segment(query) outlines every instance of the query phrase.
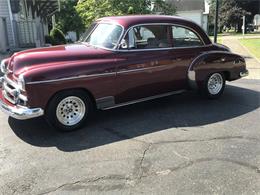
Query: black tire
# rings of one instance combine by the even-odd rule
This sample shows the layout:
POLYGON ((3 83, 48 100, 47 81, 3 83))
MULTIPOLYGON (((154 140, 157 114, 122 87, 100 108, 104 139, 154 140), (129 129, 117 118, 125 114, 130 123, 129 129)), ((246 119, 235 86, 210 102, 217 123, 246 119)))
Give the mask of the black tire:
POLYGON ((45 115, 48 123, 57 130, 65 132, 73 131, 78 129, 82 127, 85 123, 87 119, 88 118, 89 118, 93 111, 93 104, 90 97, 89 96, 86 92, 79 90, 68 90, 56 94, 50 101, 47 107, 45 115), (68 122, 71 118, 73 121, 73 117, 78 118, 72 122, 68 122), (80 106, 76 103, 80 103, 80 106), (64 116, 62 111, 64 111, 64 116), (85 105, 85 110, 84 108, 85 105), (79 113, 81 114, 76 114, 79 113), (67 122, 65 121, 68 120, 67 122))
POLYGON ((209 75, 204 81, 202 86, 199 90, 201 95, 207 98, 208 99, 218 99, 223 94, 225 87, 226 82, 225 75, 221 72, 217 72, 209 75), (222 84, 219 83, 219 86, 221 88, 217 88, 215 91, 215 93, 213 93, 214 89, 210 89, 209 83, 211 79, 215 78, 220 79, 220 83, 222 80, 222 84))

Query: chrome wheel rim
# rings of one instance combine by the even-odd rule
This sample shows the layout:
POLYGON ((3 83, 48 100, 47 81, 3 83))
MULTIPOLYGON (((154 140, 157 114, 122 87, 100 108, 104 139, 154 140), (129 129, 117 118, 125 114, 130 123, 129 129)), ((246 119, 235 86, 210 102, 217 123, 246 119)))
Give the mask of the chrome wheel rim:
POLYGON ((66 126, 72 126, 78 124, 83 118, 86 112, 86 107, 84 102, 78 97, 74 96, 70 96, 62 100, 58 105, 56 111, 56 115, 59 122, 66 126))
POLYGON ((223 80, 222 75, 218 73, 215 73, 211 75, 208 81, 208 90, 211 95, 215 95, 219 93, 222 89, 223 85, 223 80))

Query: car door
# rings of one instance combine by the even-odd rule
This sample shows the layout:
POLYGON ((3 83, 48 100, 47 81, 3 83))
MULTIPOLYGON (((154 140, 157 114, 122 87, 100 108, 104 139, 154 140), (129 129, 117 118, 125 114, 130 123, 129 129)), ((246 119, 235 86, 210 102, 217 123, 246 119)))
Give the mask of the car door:
POLYGON ((210 46, 211 45, 205 45, 203 41, 199 35, 192 29, 186 26, 172 25, 171 28, 171 35, 173 43, 173 48, 170 52, 169 55, 171 56, 171 60, 173 60, 177 68, 178 66, 178 83, 175 79, 175 83, 178 84, 178 87, 185 88, 189 87, 188 86, 187 73, 190 65, 195 58, 203 52, 208 50, 210 46))
POLYGON ((149 24, 136 26, 130 29, 124 38, 117 56, 117 74, 116 79, 118 94, 115 100, 117 104, 120 103, 132 101, 173 91, 179 89, 181 85, 178 85, 178 81, 180 77, 179 73, 180 70, 176 63, 175 59, 173 59, 171 55, 172 51, 172 45, 170 37, 171 35, 171 26, 167 25, 149 24), (123 48, 125 43, 126 48, 123 48))

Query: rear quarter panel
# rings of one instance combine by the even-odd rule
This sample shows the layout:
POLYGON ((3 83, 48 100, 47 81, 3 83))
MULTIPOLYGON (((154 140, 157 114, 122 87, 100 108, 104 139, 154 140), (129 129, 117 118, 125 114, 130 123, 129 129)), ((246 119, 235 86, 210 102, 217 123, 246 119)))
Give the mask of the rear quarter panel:
POLYGON ((235 80, 240 78, 240 72, 245 70, 246 66, 244 58, 239 55, 226 51, 208 51, 210 52, 205 52, 198 56, 198 57, 194 59, 189 68, 188 73, 188 78, 191 84, 193 81, 193 86, 191 87, 194 87, 194 81, 197 87, 201 87, 202 86, 205 79, 211 74, 215 72, 222 72, 225 74, 226 80, 230 81, 235 80))

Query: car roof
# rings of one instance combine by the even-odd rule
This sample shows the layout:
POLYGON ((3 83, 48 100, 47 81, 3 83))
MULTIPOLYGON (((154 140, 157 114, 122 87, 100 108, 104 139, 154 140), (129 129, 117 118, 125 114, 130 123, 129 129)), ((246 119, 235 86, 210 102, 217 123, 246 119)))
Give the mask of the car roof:
POLYGON ((98 21, 103 21, 103 22, 107 21, 108 22, 112 22, 117 23, 125 27, 125 28, 136 24, 149 23, 165 23, 180 22, 189 23, 191 22, 181 17, 177 16, 156 15, 128 15, 126 16, 112 16, 100 18, 98 21))
POLYGON ((205 44, 211 44, 211 42, 209 38, 205 32, 200 26, 188 19, 183 18, 178 16, 160 15, 129 15, 125 16, 114 16, 104 17, 97 20, 98 24, 100 22, 104 22, 115 23, 120 25, 124 27, 125 30, 132 26, 140 24, 153 23, 170 23, 185 26, 191 28, 197 32, 198 33, 199 33, 205 44))

